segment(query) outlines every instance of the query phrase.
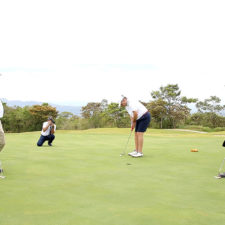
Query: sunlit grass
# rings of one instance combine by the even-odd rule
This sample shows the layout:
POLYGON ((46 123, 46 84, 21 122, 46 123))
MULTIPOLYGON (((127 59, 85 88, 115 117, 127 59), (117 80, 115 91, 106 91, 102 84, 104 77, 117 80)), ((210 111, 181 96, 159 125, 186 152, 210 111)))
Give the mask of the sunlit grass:
MULTIPOLYGON (((6 134, 7 145, 0 156, 7 178, 0 181, 0 225, 113 225, 175 225, 190 224, 194 225, 221 224, 225 220, 224 207, 224 191, 225 179, 218 180, 214 178, 225 155, 225 150, 221 145, 224 139, 225 132, 200 134, 191 132, 174 130, 148 130, 145 136, 144 157, 137 159, 119 156, 124 149, 130 129, 93 129, 81 131, 57 131, 53 148, 46 145, 40 148, 35 145, 41 132, 36 132, 17 134, 6 134), (200 152, 194 153, 190 152, 191 148, 197 148, 200 152)), ((134 143, 132 138, 127 150, 132 151, 134 143)))

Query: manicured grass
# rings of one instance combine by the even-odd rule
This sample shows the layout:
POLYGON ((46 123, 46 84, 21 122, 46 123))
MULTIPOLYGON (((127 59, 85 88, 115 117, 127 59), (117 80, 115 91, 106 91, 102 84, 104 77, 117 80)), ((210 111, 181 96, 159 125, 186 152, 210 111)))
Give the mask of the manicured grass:
MULTIPOLYGON (((218 180, 214 178, 225 155, 225 149, 221 145, 224 139, 225 132, 205 134, 201 134, 169 130, 149 130, 145 136, 144 157, 136 159, 127 156, 120 157, 129 135, 129 129, 98 129, 82 131, 57 131, 53 147, 44 146, 40 148, 36 147, 36 143, 39 137, 39 132, 6 135, 7 145, 0 155, 7 178, 0 180, 0 225, 152 225, 202 225, 223 224, 225 220, 225 179, 218 180), (191 148, 199 148, 199 153, 190 153, 191 148)), ((133 150, 133 137, 129 145, 129 151, 133 150)))

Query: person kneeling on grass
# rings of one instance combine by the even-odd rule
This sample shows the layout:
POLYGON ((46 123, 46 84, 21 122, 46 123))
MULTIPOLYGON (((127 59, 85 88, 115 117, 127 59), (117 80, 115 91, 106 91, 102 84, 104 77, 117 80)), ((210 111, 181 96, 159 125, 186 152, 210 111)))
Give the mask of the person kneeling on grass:
POLYGON ((134 127, 135 129, 135 150, 132 152, 127 154, 133 157, 142 157, 143 155, 143 150, 142 152, 143 146, 143 135, 144 133, 147 129, 149 125, 151 120, 151 116, 146 107, 138 101, 136 102, 131 102, 126 98, 128 97, 123 97, 123 99, 121 101, 121 106, 125 107, 130 116, 131 120, 131 130, 133 131, 134 127))
POLYGON ((55 138, 54 132, 55 134, 56 127, 55 123, 52 117, 49 117, 47 121, 43 123, 42 132, 41 130, 41 135, 37 143, 37 146, 42 146, 45 141, 48 140, 48 145, 51 146, 52 146, 52 143, 55 138))

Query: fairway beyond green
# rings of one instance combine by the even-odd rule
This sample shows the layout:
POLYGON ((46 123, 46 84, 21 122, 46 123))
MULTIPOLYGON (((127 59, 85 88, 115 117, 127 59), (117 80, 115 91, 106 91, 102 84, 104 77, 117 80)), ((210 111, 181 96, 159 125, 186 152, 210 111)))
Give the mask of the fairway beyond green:
MULTIPOLYGON (((145 136, 144 151, 144 158, 119 157, 126 144, 129 134, 129 129, 95 129, 82 131, 57 131, 53 147, 48 147, 46 142, 43 147, 36 147, 40 132, 13 134, 6 134, 7 145, 0 155, 5 173, 7 179, 0 179, 0 225, 185 225, 212 225, 223 224, 225 220, 225 179, 218 180, 214 178, 225 155, 225 149, 221 146, 225 136, 225 132, 204 134, 173 130, 148 130, 145 136), (197 148, 199 152, 189 152, 193 148, 197 148)), ((129 151, 133 150, 133 135, 128 146, 129 151)))

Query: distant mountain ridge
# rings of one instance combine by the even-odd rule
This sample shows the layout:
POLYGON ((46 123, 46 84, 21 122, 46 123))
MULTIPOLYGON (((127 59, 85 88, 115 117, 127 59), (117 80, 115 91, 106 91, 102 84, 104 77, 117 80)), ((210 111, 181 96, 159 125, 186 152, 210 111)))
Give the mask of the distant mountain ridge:
MULTIPOLYGON (((64 112, 70 112, 74 114, 75 115, 80 116, 81 114, 81 110, 82 106, 75 106, 59 105, 51 103, 48 104, 56 108, 58 112, 59 110, 59 113, 64 112)), ((44 103, 45 102, 32 101, 28 101, 12 100, 2 99, 3 102, 7 103, 7 105, 12 107, 15 106, 23 107, 25 106, 40 105, 44 103)))
MULTIPOLYGON (((64 112, 70 112, 74 114, 75 115, 80 116, 81 114, 81 112, 82 106, 75 106, 61 105, 50 103, 49 103, 51 106, 56 107, 57 111, 59 111, 59 113, 64 112)), ((38 104, 39 105, 43 104, 45 102, 32 101, 28 101, 12 100, 2 99, 3 102, 7 103, 7 105, 12 107, 15 106, 20 106, 20 107, 36 105, 38 104)), ((198 111, 195 105, 193 104, 189 104, 187 105, 191 110, 191 114, 196 113, 198 111)), ((225 110, 220 113, 224 116, 225 116, 225 110)))

